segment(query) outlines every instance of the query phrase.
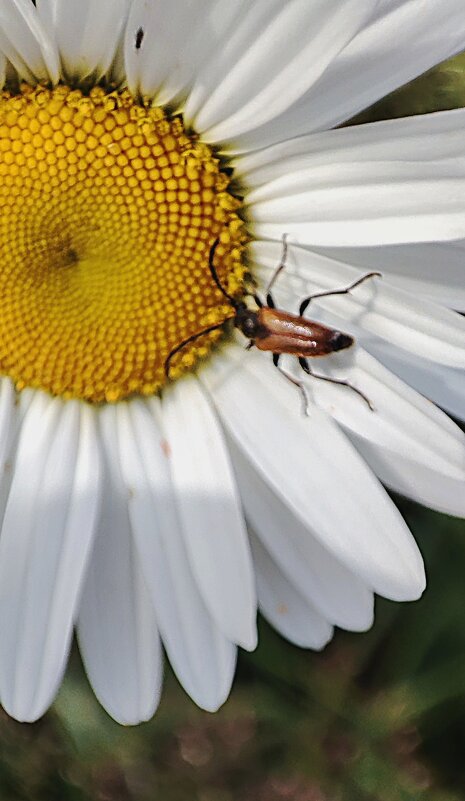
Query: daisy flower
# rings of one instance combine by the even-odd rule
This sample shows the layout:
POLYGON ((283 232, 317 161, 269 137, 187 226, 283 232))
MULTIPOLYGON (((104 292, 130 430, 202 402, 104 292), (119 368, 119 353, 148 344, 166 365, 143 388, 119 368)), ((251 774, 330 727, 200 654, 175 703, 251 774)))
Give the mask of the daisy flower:
POLYGON ((349 128, 337 127, 364 107, 465 45, 462 0, 35 0, 0 0, 0 190, 1 194, 0 439, 0 698, 6 710, 20 721, 36 720, 53 700, 64 671, 74 627, 89 680, 108 713, 125 724, 149 719, 157 707, 162 681, 161 642, 182 685, 199 706, 213 711, 228 697, 238 647, 255 648, 257 607, 291 642, 318 650, 331 638, 334 626, 360 632, 372 625, 374 592, 395 600, 417 599, 425 586, 422 559, 410 532, 381 484, 449 514, 464 515, 465 446, 462 433, 426 396, 457 415, 464 412, 465 324, 449 307, 464 309, 465 160, 463 111, 349 128), (310 414, 302 415, 298 390, 274 368, 269 354, 244 350, 245 339, 221 324, 233 311, 226 295, 255 308, 247 292, 262 294, 281 257, 283 234, 289 243, 286 264, 273 288, 279 308, 295 313, 303 297, 348 286, 368 271, 382 271, 346 294, 317 297, 306 311, 313 319, 356 338, 356 345, 317 360, 320 376, 347 382, 358 391, 304 375, 293 359, 283 359, 284 369, 304 383, 310 414), (214 275, 208 259, 216 240, 214 275))

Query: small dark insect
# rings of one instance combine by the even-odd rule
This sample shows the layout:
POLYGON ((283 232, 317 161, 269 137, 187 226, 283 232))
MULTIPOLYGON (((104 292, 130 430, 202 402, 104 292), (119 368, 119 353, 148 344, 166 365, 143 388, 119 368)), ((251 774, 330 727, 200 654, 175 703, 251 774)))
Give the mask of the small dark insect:
POLYGON ((135 40, 135 46, 136 50, 140 50, 144 36, 144 31, 142 27, 139 27, 139 28, 136 33, 135 40))
POLYGON ((214 258, 219 239, 215 240, 210 250, 209 259, 209 268, 213 279, 218 288, 227 299, 235 313, 218 324, 206 328, 184 340, 172 350, 165 362, 165 372, 168 379, 172 357, 187 345, 203 335, 219 329, 229 320, 250 340, 247 349, 256 346, 259 350, 271 352, 274 364, 283 375, 300 390, 304 404, 304 413, 307 413, 308 400, 303 384, 282 368, 278 363, 282 354, 295 355, 303 371, 316 379, 348 387, 359 395, 373 412, 374 408, 371 402, 362 392, 347 381, 328 377, 313 372, 307 359, 327 355, 333 352, 348 348, 355 342, 352 336, 303 317, 305 311, 314 298, 346 294, 369 278, 382 275, 378 272, 369 272, 344 288, 316 293, 307 297, 301 302, 298 315, 276 309, 271 290, 279 274, 286 267, 287 249, 287 240, 284 234, 282 258, 270 281, 266 291, 266 306, 258 295, 251 293, 259 309, 251 311, 243 301, 238 301, 225 290, 218 277, 214 263, 214 258))

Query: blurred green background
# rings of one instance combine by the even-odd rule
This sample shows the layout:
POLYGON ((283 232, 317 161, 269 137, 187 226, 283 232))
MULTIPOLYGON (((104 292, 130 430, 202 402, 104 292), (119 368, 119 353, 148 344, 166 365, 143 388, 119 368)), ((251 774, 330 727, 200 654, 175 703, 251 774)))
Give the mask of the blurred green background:
MULTIPOLYGON (((400 605, 378 600, 375 627, 365 635, 338 632, 329 647, 320 655, 294 648, 261 622, 259 647, 254 654, 240 654, 236 680, 229 700, 215 716, 196 709, 167 668, 161 707, 152 722, 132 729, 117 726, 98 705, 89 688, 76 652, 54 708, 35 725, 19 725, 0 712, 0 800, 29 799, 72 801, 262 801, 458 801, 465 798, 465 522, 445 517, 396 498, 424 554, 429 578, 428 590, 419 603, 400 605)), ((465 106, 465 54, 442 65, 357 117, 358 122, 465 106)))

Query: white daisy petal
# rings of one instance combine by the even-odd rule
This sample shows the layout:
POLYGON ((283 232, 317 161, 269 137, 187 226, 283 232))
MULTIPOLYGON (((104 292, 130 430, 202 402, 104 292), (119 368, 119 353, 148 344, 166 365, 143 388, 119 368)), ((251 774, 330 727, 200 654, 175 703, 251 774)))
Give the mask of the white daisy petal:
POLYGON ((337 0, 315 0, 310 4, 305 0, 289 0, 285 5, 279 0, 257 0, 247 6, 222 46, 217 48, 201 70, 186 105, 186 117, 207 140, 217 142, 233 138, 272 119, 290 106, 317 80, 335 56, 362 26, 374 6, 374 1, 346 0, 343 5, 337 0), (276 40, 286 44, 277 49, 276 40))
POLYGON ((284 230, 303 245, 324 246, 351 246, 392 244, 406 242, 457 239, 465 235, 465 158, 440 162, 385 162, 335 163, 329 166, 297 169, 290 174, 251 192, 247 199, 248 211, 253 222, 253 232, 256 237, 280 239, 284 230))
MULTIPOLYGON (((391 285, 388 280, 375 277, 368 280, 348 294, 317 298, 307 307, 306 316, 311 318, 320 307, 341 322, 350 333, 354 325, 360 330, 375 334, 400 348, 433 361, 456 368, 465 368, 465 319, 459 315, 429 301, 420 299, 391 285)), ((284 307, 289 308, 288 304, 320 291, 330 291, 348 286, 364 274, 358 269, 303 248, 292 246, 289 250, 288 267, 280 276, 276 291, 284 298, 284 307)), ((255 272, 265 285, 279 262, 282 250, 282 242, 255 242, 251 249, 252 259, 266 268, 255 272)))
MULTIPOLYGON (((34 526, 38 513, 40 486, 43 478, 49 443, 62 406, 59 401, 54 402, 41 393, 37 393, 24 422, 17 454, 14 480, 9 497, 0 540, 0 630, 3 646, 0 655, 0 693, 4 706, 23 720, 34 719, 34 687, 30 676, 24 674, 21 650, 25 648, 30 650, 34 640, 31 636, 31 619, 37 611, 34 586, 39 580, 38 572, 53 569, 53 560, 37 559, 29 566, 32 543, 37 535, 34 526)), ((68 493, 73 477, 68 473, 68 493)), ((39 621, 43 614, 43 607, 38 616, 39 621)), ((56 510, 63 515, 63 507, 56 510)))
POLYGON ((302 245, 331 247, 376 245, 461 238, 465 232, 462 209, 465 162, 461 138, 465 116, 464 110, 402 120, 395 120, 307 136, 237 159, 238 168, 245 172, 247 182, 254 187, 246 197, 257 236, 280 239, 284 230, 296 236, 302 245))
POLYGON ((339 261, 356 266, 362 271, 379 270, 393 284, 417 297, 423 297, 460 312, 465 311, 465 239, 451 242, 408 244, 376 247, 320 249, 321 254, 339 261))
POLYGON ((364 26, 330 64, 319 80, 298 102, 270 122, 239 137, 234 144, 242 151, 255 149, 312 131, 332 128, 351 117, 398 87, 421 74, 431 67, 463 49, 465 26, 462 0, 383 0, 377 4, 369 24, 364 26))
POLYGON ((122 472, 128 489, 130 519, 147 587, 153 601, 164 644, 175 673, 186 690, 199 706, 210 711, 216 710, 227 698, 234 673, 237 650, 220 632, 206 608, 193 577, 184 544, 174 490, 170 478, 169 453, 165 436, 160 426, 161 404, 157 398, 149 405, 140 400, 118 408, 118 433, 122 472))
POLYGON ((163 396, 163 426, 170 451, 170 469, 186 546, 194 575, 207 607, 226 637, 246 648, 253 649, 256 645, 255 611, 256 603, 251 557, 239 499, 221 430, 216 418, 197 381, 193 378, 187 378, 171 387, 163 396))
POLYGON ((14 428, 13 420, 16 406, 15 402, 16 396, 12 381, 8 378, 2 378, 0 381, 0 472, 2 479, 5 471, 5 463, 9 453, 12 432, 14 428))
POLYGON ((7 64, 7 60, 3 53, 1 51, 0 54, 0 88, 2 89, 5 83, 6 77, 7 64))
POLYGON ((112 63, 106 77, 107 77, 108 82, 116 87, 122 87, 126 84, 127 80, 124 58, 124 42, 125 28, 117 45, 112 63))
POLYGON ((0 680, 2 702, 7 710, 19 720, 34 720, 41 716, 53 699, 64 669, 71 639, 74 616, 95 526, 100 483, 100 472, 95 445, 95 430, 90 412, 76 403, 63 404, 38 393, 34 398, 23 425, 19 441, 14 476, 6 508, 0 543, 0 628, 3 645, 0 680))
POLYGON ((39 17, 37 10, 29 0, 11 0, 10 3, 0 3, 0 49, 14 67, 22 79, 35 83, 36 81, 57 83, 60 76, 60 70, 59 57, 52 39, 47 30, 47 26, 43 25, 39 17))
POLYGON ((327 167, 337 163, 363 163, 392 161, 425 162, 454 159, 463 156, 463 129, 465 122, 465 108, 455 110, 371 123, 301 136, 286 140, 275 145, 235 157, 234 163, 249 185, 255 189, 254 196, 273 196, 274 181, 298 172, 303 168, 327 167))
POLYGON ((191 84, 200 64, 206 57, 205 41, 209 41, 210 47, 214 47, 229 19, 231 11, 237 12, 236 8, 223 0, 219 3, 207 0, 154 0, 149 4, 144 0, 133 0, 126 28, 124 48, 126 73, 128 86, 134 94, 154 98, 158 104, 170 102, 191 84), (219 12, 221 12, 221 24, 218 31, 215 22, 219 12))
POLYGON ((283 500, 279 498, 247 460, 234 441, 230 438, 230 448, 247 519, 282 574, 295 588, 296 594, 331 623, 353 631, 364 631, 373 624, 373 595, 362 582, 333 556, 296 517, 283 500))
POLYGON ((309 527, 325 546, 376 592, 396 600, 417 598, 424 588, 424 575, 421 557, 414 541, 403 520, 369 469, 326 415, 312 407, 310 418, 303 417, 297 391, 272 369, 262 354, 247 354, 246 360, 238 348, 230 348, 205 366, 203 374, 226 427, 257 471, 265 476, 268 484, 302 522, 309 527), (292 454, 292 469, 280 457, 278 436, 281 429, 285 431, 287 451, 292 454))
POLYGON ((448 58, 463 49, 465 37, 465 23, 462 0, 384 0, 380 1, 371 25, 365 27, 349 44, 339 59, 335 59, 315 90, 312 106, 314 110, 314 125, 320 129, 333 127, 348 119, 380 98, 424 72, 432 66, 448 58))
POLYGON ((393 347, 386 342, 364 338, 364 346, 394 373, 427 398, 457 418, 465 420, 465 384, 463 371, 455 370, 431 362, 393 347))
POLYGON ((460 479, 441 474, 435 467, 435 462, 431 468, 424 463, 417 462, 404 456, 400 457, 396 451, 388 446, 381 447, 370 442, 369 435, 365 432, 361 435, 354 434, 351 430, 348 434, 367 463, 384 484, 397 492, 413 499, 421 503, 425 506, 443 513, 461 517, 465 517, 465 505, 463 497, 463 477, 465 470, 462 466, 460 479))
POLYGON ((257 574, 257 583, 260 607, 262 613, 274 628, 294 644, 304 648, 320 650, 330 641, 333 635, 333 628, 323 617, 318 610, 302 596, 291 582, 283 575, 269 554, 261 544, 258 538, 251 536, 251 542, 257 574))
POLYGON ((105 478, 102 514, 84 587, 78 624, 79 645, 89 679, 100 702, 114 719, 125 724, 134 724, 150 718, 157 707, 160 695, 162 670, 161 652, 155 617, 145 584, 138 555, 132 542, 127 506, 129 498, 120 473, 114 406, 105 406, 100 414, 101 432, 104 449, 105 478))
POLYGON ((55 37, 65 75, 74 80, 81 80, 91 75, 97 81, 105 75, 111 66, 124 25, 130 0, 64 0, 37 0, 38 13, 47 28, 55 31, 55 37))
POLYGON ((395 490, 427 506, 452 515, 465 516, 465 498, 462 490, 465 480, 465 435, 446 415, 387 370, 371 356, 357 347, 350 356, 333 356, 319 361, 315 371, 322 375, 346 380, 363 391, 376 409, 373 413, 354 392, 314 379, 309 379, 309 389, 318 405, 328 411, 345 429, 361 454, 383 482, 395 490))
POLYGON ((25 389, 18 398, 11 380, 4 377, 1 382, 0 405, 0 520, 3 520, 12 480, 14 473, 18 439, 25 417, 35 395, 35 390, 25 389))

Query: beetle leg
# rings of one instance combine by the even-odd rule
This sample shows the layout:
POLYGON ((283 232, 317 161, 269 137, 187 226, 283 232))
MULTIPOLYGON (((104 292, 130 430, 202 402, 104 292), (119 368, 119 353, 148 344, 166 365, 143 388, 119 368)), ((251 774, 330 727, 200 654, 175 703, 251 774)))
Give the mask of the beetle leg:
POLYGON ((268 308, 275 309, 275 303, 272 295, 271 292, 268 291, 266 297, 267 304, 268 308))
POLYGON ((301 316, 302 317, 304 313, 311 301, 313 296, 310 296, 302 301, 299 307, 299 316, 301 316))
POLYGON ((285 378, 298 388, 300 392, 302 397, 303 407, 303 414, 309 417, 308 408, 309 403, 306 391, 304 385, 285 370, 279 366, 279 361, 281 354, 277 353, 273 353, 273 364, 285 378))
POLYGON ((372 277, 382 277, 381 272, 373 271, 362 276, 351 284, 344 288, 316 293, 313 294, 302 301, 299 308, 299 314, 301 317, 313 299, 335 295, 341 295, 350 293, 350 291, 361 284, 366 280, 372 277))
MULTIPOLYGON (((281 260, 278 266, 272 276, 266 290, 266 294, 269 294, 277 278, 281 271, 285 268, 286 264, 288 247, 287 238, 286 232, 282 237, 283 247, 282 253, 281 260)), ((273 308, 275 306, 270 306, 273 308)))
POLYGON ((255 344, 253 340, 250 340, 246 346, 245 348, 246 350, 250 350, 254 345, 255 344))
POLYGON ((307 359, 300 357, 298 360, 301 367, 305 373, 316 379, 322 380, 331 383, 348 387, 358 394, 367 404, 371 411, 375 411, 375 408, 366 395, 347 381, 320 375, 313 372, 310 367, 307 359))
POLYGON ((253 294, 252 296, 256 304, 259 308, 262 308, 264 304, 260 297, 257 294, 253 294))

